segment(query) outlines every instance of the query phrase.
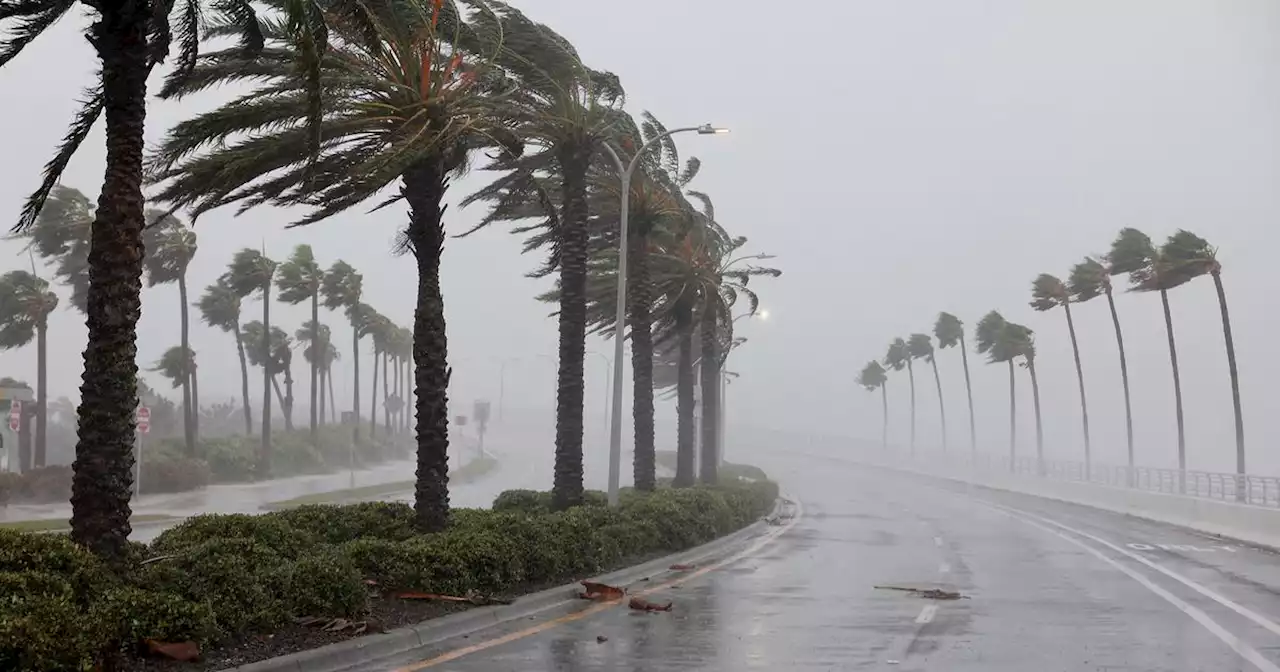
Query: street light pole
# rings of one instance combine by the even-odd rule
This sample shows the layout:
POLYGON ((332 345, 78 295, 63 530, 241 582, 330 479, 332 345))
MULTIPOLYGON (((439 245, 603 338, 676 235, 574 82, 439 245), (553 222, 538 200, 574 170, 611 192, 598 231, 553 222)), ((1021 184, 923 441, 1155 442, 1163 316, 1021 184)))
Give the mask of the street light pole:
POLYGON ((639 148, 629 163, 624 164, 618 153, 606 142, 601 145, 613 161, 618 172, 621 182, 619 255, 618 259, 615 328, 615 350, 613 359, 612 400, 610 411, 610 441, 608 487, 608 502, 611 507, 618 504, 620 477, 621 441, 621 412, 623 393, 624 338, 626 321, 627 266, 628 254, 628 220, 629 194, 632 175, 640 159, 646 151, 665 138, 678 133, 691 132, 707 135, 727 133, 727 129, 717 128, 708 123, 701 126, 673 129, 650 139, 639 148))

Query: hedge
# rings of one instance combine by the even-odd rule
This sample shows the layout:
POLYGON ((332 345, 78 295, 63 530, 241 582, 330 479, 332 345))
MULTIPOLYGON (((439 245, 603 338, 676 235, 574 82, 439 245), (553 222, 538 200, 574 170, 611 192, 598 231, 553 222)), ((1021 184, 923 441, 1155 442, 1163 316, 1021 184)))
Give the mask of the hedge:
POLYGON ((589 494, 586 505, 555 513, 545 510, 550 493, 519 491, 501 493, 490 510, 457 509, 446 531, 423 535, 413 531, 413 511, 407 504, 375 502, 342 506, 312 505, 260 515, 202 515, 163 532, 150 546, 131 544, 132 567, 124 575, 114 574, 65 536, 0 531, 0 669, 44 670, 87 670, 112 652, 138 656, 143 640, 190 641, 206 645, 251 635, 269 635, 299 616, 358 618, 384 594, 404 590, 451 594, 517 594, 578 579, 699 544, 739 529, 770 511, 778 488, 769 481, 644 492, 627 491, 618 508, 605 507, 600 493, 589 494))

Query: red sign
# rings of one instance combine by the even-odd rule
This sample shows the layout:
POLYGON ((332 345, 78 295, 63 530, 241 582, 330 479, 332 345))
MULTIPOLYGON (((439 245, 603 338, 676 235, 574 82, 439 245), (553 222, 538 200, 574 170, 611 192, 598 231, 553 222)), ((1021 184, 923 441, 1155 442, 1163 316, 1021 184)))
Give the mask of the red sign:
POLYGON ((136 412, 136 419, 137 429, 141 434, 149 434, 151 414, 149 407, 143 406, 139 406, 136 412))
POLYGON ((16 432, 20 430, 21 422, 22 402, 16 399, 11 401, 11 403, 8 423, 10 430, 16 432))

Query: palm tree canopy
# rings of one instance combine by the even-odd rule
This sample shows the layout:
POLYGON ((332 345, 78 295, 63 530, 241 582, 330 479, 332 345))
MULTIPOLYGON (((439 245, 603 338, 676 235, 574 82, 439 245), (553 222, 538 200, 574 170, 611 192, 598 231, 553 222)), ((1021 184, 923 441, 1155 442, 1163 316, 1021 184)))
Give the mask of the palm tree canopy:
POLYGON ((25 346, 35 338, 39 326, 58 305, 58 296, 49 289, 49 283, 30 272, 17 270, 0 275, 0 351, 25 346))
POLYGON ((900 371, 905 368, 910 357, 908 346, 906 341, 901 338, 896 338, 891 343, 882 362, 891 369, 896 371, 900 371))
POLYGON ((1034 340, 1034 332, 1026 326, 1015 323, 1006 323, 995 349, 995 354, 1001 357, 1000 362, 1020 356, 1024 358, 1028 364, 1033 363, 1036 355, 1034 340))
POLYGON ((1032 300, 1029 306, 1038 311, 1047 311, 1067 303, 1070 295, 1066 286, 1059 278, 1050 274, 1039 274, 1032 283, 1032 300))
POLYGON ((927 334, 919 333, 914 333, 909 336, 907 343, 908 354, 913 359, 922 359, 928 362, 932 362, 935 350, 931 339, 927 334))
POLYGON ((359 338, 371 336, 381 329, 387 318, 378 313, 372 306, 364 303, 357 303, 345 309, 346 315, 351 324, 356 328, 359 338))
POLYGON ((296 330, 294 336, 297 343, 302 346, 302 352, 304 359, 308 364, 315 363, 323 369, 324 359, 323 353, 331 343, 331 332, 329 327, 321 322, 314 328, 317 338, 314 342, 312 338, 313 328, 311 321, 307 321, 303 326, 296 330))
POLYGON ((288 260, 280 264, 277 271, 276 283, 279 290, 277 299, 288 304, 296 304, 309 300, 321 290, 326 274, 316 261, 311 246, 304 244, 296 246, 288 260))
POLYGON ((975 349, 980 354, 990 354, 994 348, 1007 322, 998 311, 991 311, 981 318, 975 328, 975 349))
POLYGON ((245 297, 256 291, 263 290, 270 287, 277 265, 276 263, 257 250, 250 248, 243 248, 235 254, 230 264, 226 279, 227 285, 241 297, 245 297))
POLYGON ((1067 283, 1068 294, 1077 302, 1085 302, 1103 294, 1110 286, 1110 270, 1097 258, 1091 256, 1086 258, 1072 267, 1067 283))
POLYGON ((872 360, 866 364, 856 377, 856 382, 868 391, 873 391, 884 385, 887 381, 887 374, 885 370, 878 361, 872 360))
POLYGON ((938 348, 943 349, 959 345, 963 337, 963 322, 953 314, 946 312, 940 312, 933 328, 933 332, 938 341, 938 348))
POLYGON ((230 285, 226 275, 207 287, 195 304, 202 316, 204 322, 208 325, 230 333, 240 329, 241 297, 230 285))
POLYGON ((268 373, 274 375, 284 371, 288 363, 290 350, 293 344, 292 340, 287 333, 278 327, 272 327, 270 331, 270 342, 266 343, 265 334, 262 322, 256 320, 247 323, 243 326, 246 353, 249 363, 254 366, 263 366, 265 362, 269 362, 268 373))
POLYGON ((341 308, 349 308, 359 303, 362 296, 362 275, 356 272, 354 268, 343 260, 337 260, 325 274, 321 286, 324 308, 334 310, 341 308))
POLYGON ((81 191, 58 184, 53 189, 33 225, 24 229, 20 235, 29 240, 29 248, 44 260, 54 262, 54 273, 60 282, 71 287, 72 292, 70 305, 84 312, 89 282, 88 265, 90 230, 95 214, 96 207, 81 191))
POLYGON ((1221 267, 1216 257, 1217 251, 1208 241, 1187 230, 1180 229, 1170 236, 1160 248, 1160 256, 1174 267, 1174 273, 1189 280, 1199 276, 1219 271, 1221 267))
POLYGON ((185 358, 182 346, 173 346, 166 350, 161 357, 150 370, 157 373, 170 380, 175 389, 182 386, 196 369, 195 352, 187 348, 185 358))
POLYGON ((184 276, 197 251, 196 233, 172 215, 156 210, 148 210, 145 214, 147 225, 143 230, 143 241, 145 253, 143 260, 143 265, 149 287, 174 282, 184 276))
POLYGON ((1146 268, 1152 263, 1158 253, 1148 235, 1134 228, 1124 228, 1118 234, 1107 257, 1110 265, 1110 271, 1112 275, 1131 274, 1146 268))

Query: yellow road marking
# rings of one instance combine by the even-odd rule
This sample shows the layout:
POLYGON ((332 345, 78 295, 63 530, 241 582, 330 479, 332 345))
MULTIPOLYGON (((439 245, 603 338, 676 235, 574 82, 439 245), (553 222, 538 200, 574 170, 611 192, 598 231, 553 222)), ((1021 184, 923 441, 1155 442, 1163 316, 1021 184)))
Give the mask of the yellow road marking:
MULTIPOLYGON (((465 656, 537 634, 561 625, 579 620, 618 606, 623 602, 619 599, 596 604, 581 611, 551 619, 525 629, 450 651, 429 659, 398 668, 393 672, 415 672, 461 658, 465 656)), ((648 595, 680 585, 756 553, 793 527, 801 518, 803 510, 798 501, 793 503, 794 515, 785 524, 771 531, 743 550, 719 561, 699 568, 691 572, 633 593, 628 593, 628 597, 648 595)))

